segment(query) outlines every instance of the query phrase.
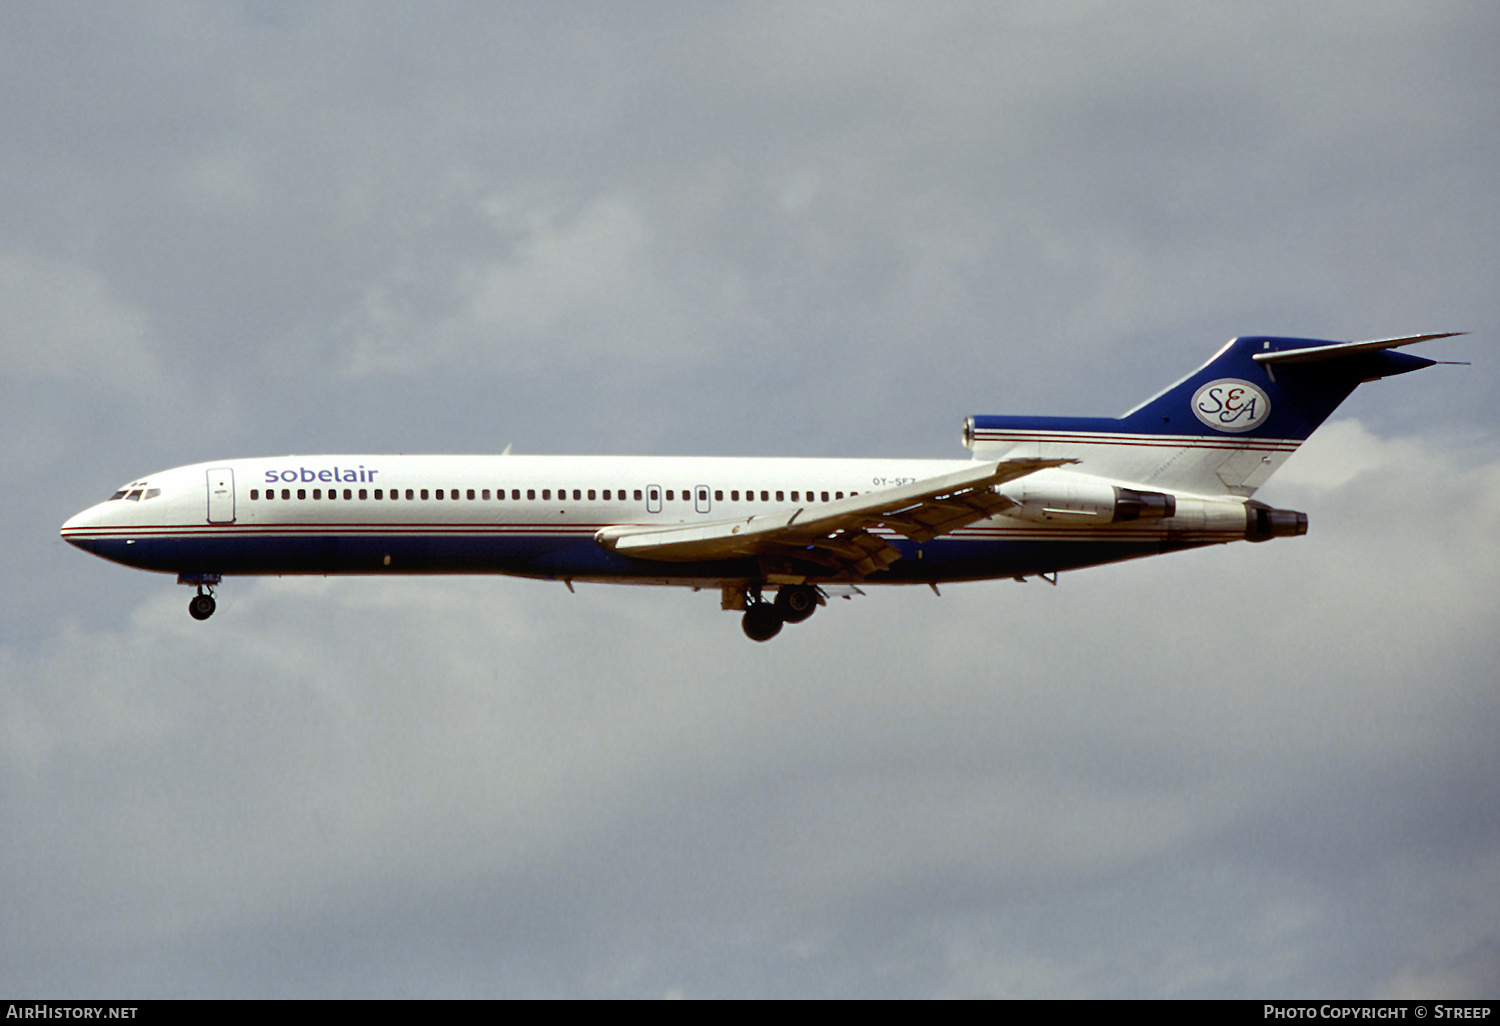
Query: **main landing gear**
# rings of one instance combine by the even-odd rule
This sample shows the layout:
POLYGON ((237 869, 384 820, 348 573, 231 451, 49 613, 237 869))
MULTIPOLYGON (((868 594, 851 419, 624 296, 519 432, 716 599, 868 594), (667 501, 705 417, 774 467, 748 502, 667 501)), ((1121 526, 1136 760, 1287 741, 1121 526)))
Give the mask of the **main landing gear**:
POLYGON ((742 625, 745 635, 756 642, 766 641, 777 635, 783 627, 783 621, 773 604, 762 600, 748 606, 742 620, 742 625))
POLYGON ((779 633, 784 623, 799 623, 810 617, 824 600, 816 587, 809 585, 783 585, 778 591, 774 601, 765 601, 756 589, 746 597, 742 626, 746 636, 755 641, 767 641, 779 633))

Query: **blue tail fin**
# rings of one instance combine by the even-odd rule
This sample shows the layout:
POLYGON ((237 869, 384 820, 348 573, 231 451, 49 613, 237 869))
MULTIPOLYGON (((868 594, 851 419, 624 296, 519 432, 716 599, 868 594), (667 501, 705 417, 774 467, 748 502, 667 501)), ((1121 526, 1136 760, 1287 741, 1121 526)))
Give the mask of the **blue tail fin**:
POLYGON ((1397 347, 1453 334, 1448 332, 1358 343, 1261 336, 1234 338, 1200 369, 1118 418, 980 416, 969 418, 964 439, 977 456, 991 460, 1002 456, 1075 457, 1082 461, 1081 471, 1156 487, 1210 494, 1251 495, 1361 382, 1418 370, 1437 361, 1392 351, 1397 347))

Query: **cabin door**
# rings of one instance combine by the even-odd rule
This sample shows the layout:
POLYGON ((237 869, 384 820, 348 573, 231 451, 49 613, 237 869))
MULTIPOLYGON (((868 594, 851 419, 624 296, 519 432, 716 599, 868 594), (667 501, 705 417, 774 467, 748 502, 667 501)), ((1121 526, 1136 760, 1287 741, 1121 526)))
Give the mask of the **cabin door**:
POLYGON ((208 508, 208 522, 213 523, 233 523, 235 519, 234 477, 232 468, 214 468, 207 471, 208 508))

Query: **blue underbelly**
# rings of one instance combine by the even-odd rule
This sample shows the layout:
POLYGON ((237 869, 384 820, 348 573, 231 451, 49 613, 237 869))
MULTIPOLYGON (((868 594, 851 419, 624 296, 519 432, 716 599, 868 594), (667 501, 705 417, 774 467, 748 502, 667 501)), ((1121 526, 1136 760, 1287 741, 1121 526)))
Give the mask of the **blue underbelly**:
MULTIPOLYGON (((685 563, 652 561, 623 556, 601 546, 588 535, 403 534, 327 534, 267 535, 231 530, 211 536, 169 536, 80 540, 76 543, 97 555, 134 567, 168 573, 244 575, 316 574, 502 574, 533 577, 592 578, 757 579, 763 573, 758 559, 742 559, 685 563)), ((1160 541, 1007 540, 944 538, 919 545, 901 538, 891 541, 904 554, 887 569, 866 579, 870 584, 970 580, 1046 573, 1154 555, 1165 550, 1160 541)), ((816 567, 798 565, 797 569, 817 579, 816 567)))

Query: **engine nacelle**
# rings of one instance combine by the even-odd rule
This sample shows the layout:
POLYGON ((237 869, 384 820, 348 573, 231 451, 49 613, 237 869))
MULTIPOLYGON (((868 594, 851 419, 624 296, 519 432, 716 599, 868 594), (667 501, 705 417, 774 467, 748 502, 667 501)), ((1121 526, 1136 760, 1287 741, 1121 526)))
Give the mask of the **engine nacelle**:
POLYGON ((1176 514, 1176 497, 1167 493, 1144 491, 1111 485, 1090 478, 1080 477, 1072 480, 1051 479, 1040 481, 1024 478, 1001 486, 1000 493, 1015 503, 1004 515, 1027 520, 1100 523, 1169 518, 1176 514))

